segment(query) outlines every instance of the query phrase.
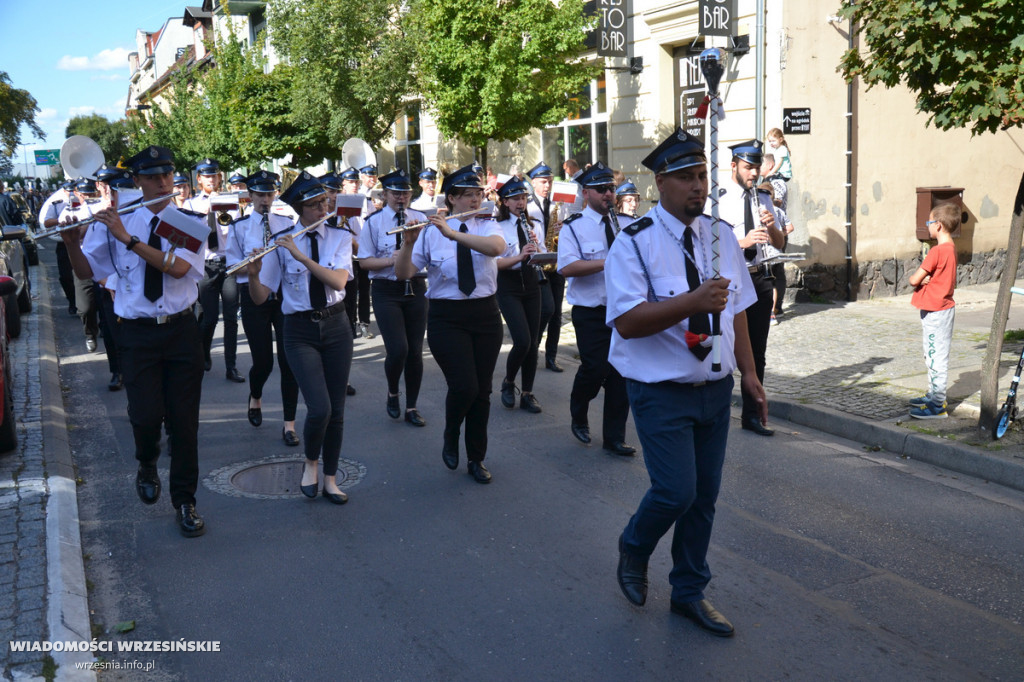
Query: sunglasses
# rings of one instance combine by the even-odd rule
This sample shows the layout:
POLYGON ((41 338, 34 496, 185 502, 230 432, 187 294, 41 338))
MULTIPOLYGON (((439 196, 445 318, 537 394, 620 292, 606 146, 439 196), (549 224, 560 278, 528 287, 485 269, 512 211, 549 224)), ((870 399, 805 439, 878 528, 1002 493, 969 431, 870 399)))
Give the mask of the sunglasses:
POLYGON ((615 186, 611 184, 606 185, 592 186, 587 188, 598 193, 602 194, 615 191, 615 186))

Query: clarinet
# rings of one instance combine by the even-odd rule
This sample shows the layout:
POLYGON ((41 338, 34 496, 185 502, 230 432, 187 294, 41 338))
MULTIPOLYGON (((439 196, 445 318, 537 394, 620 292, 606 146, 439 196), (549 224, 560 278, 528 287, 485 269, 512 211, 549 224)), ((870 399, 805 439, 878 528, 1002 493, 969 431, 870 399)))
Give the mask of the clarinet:
MULTIPOLYGON (((406 222, 405 206, 399 206, 396 212, 398 228, 405 226, 406 222)), ((404 297, 414 297, 415 295, 412 285, 412 279, 408 280, 405 280, 405 284, 404 297)))
MULTIPOLYGON (((517 216, 517 229, 522 230, 527 237, 530 243, 539 249, 539 244, 533 231, 525 217, 526 213, 525 210, 517 216)), ((536 265, 531 263, 531 267, 533 267, 537 275, 539 285, 547 281, 542 266, 536 265)))
MULTIPOLYGON (((766 262, 769 258, 768 244, 761 243, 757 243, 756 246, 758 257, 759 266, 762 270, 764 279, 769 280, 774 279, 771 269, 771 265, 766 262)), ((759 176, 754 175, 752 182, 750 192, 751 211, 756 225, 760 225, 760 213, 762 208, 758 196, 757 188, 759 176)))

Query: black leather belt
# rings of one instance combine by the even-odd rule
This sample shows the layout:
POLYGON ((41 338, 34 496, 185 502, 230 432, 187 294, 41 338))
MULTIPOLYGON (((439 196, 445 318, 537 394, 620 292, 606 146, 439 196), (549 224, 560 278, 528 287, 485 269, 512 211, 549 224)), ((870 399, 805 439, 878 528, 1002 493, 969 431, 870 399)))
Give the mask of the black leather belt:
POLYGON ((143 325, 154 326, 165 324, 194 313, 190 308, 177 313, 149 318, 126 318, 118 317, 118 322, 131 323, 135 323, 143 325))
POLYGON ((316 322, 326 319, 339 312, 344 311, 344 301, 325 308, 318 310, 302 311, 294 313, 289 313, 289 315, 297 318, 306 319, 316 322))

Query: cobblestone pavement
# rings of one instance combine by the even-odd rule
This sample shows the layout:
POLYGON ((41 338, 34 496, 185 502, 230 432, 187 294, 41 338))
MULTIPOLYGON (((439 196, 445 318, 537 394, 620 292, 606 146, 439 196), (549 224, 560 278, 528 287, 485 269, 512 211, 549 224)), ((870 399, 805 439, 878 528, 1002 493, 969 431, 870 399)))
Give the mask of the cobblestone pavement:
MULTIPOLYGON (((5 654, 2 673, 7 680, 42 676, 45 654, 38 652, 9 652, 7 643, 16 640, 39 642, 47 639, 46 507, 48 499, 42 442, 38 312, 23 315, 21 336, 9 344, 11 376, 14 388, 14 412, 18 426, 19 447, 0 456, 0 639, 3 643, 5 654)), ((33 290, 37 290, 39 267, 29 269, 33 290)))

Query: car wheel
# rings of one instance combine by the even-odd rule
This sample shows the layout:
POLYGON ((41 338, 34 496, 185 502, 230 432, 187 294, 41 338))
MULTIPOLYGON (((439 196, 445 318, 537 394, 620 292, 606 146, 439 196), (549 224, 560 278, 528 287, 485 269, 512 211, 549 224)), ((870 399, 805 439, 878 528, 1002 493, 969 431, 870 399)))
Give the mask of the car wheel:
POLYGON ((10 380, 10 373, 5 374, 5 382, 3 413, 3 420, 0 424, 0 452, 7 452, 16 448, 18 444, 16 424, 13 408, 12 390, 10 380))
POLYGON ((25 285, 17 298, 17 305, 19 313, 23 314, 31 312, 32 308, 31 287, 30 280, 28 277, 26 271, 25 285))
POLYGON ((21 332, 21 319, 16 295, 10 295, 4 299, 6 323, 8 337, 14 339, 19 337, 21 332))

